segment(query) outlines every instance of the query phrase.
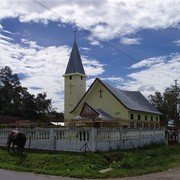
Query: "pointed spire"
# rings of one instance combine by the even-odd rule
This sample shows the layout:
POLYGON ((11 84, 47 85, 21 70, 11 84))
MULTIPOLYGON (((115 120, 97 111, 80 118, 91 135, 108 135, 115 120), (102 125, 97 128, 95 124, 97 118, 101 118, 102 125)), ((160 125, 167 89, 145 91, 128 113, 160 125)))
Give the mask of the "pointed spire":
POLYGON ((77 39, 75 39, 71 53, 67 67, 65 73, 65 75, 75 73, 79 73, 85 75, 85 73, 81 59, 77 45, 76 40, 77 39))
POLYGON ((76 41, 76 34, 77 30, 75 26, 74 31, 74 41, 76 41))

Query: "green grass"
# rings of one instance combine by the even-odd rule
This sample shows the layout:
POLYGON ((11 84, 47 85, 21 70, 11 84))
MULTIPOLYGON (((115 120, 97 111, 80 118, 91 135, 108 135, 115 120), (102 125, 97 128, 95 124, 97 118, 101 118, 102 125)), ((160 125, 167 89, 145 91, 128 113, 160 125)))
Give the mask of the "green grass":
POLYGON ((152 146, 140 149, 126 150, 115 151, 106 153, 89 153, 85 154, 71 153, 66 153, 62 152, 58 153, 32 152, 28 152, 24 155, 19 155, 15 153, 9 153, 4 150, 0 150, 0 168, 1 168, 19 171, 24 171, 45 174, 66 176, 84 178, 102 178, 109 177, 107 178, 116 177, 131 176, 149 173, 162 171, 173 167, 180 166, 180 144, 172 147, 164 145, 160 145, 158 146, 152 146), (99 170, 105 169, 111 167, 112 169, 111 171, 103 174, 99 173, 99 170))

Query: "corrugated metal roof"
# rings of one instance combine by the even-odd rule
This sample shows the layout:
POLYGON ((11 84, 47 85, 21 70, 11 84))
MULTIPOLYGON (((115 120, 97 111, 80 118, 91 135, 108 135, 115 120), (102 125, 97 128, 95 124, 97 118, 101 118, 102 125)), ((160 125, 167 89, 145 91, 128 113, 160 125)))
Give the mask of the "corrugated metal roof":
POLYGON ((132 110, 142 111, 151 113, 162 114, 142 95, 141 92, 137 91, 129 91, 121 90, 112 86, 108 83, 102 80, 98 79, 101 83, 105 85, 108 89, 119 101, 123 103, 123 105, 132 110))
POLYGON ((85 73, 81 59, 77 45, 76 41, 74 41, 73 47, 71 53, 68 63, 65 73, 65 75, 67 74, 78 73, 86 75, 85 74, 85 73))
POLYGON ((96 109, 97 113, 98 111, 99 117, 99 118, 106 119, 115 119, 113 117, 101 109, 96 109))

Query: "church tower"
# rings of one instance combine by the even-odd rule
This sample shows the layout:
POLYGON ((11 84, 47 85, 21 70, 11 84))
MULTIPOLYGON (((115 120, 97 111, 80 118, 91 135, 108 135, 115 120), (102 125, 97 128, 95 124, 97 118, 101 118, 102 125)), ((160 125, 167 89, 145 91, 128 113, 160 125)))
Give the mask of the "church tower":
POLYGON ((87 77, 84 70, 80 55, 78 49, 77 44, 75 39, 73 46, 70 56, 69 60, 64 76, 64 117, 65 119, 69 119, 74 118, 70 112, 72 111, 83 96, 85 94, 86 90, 86 77, 87 77))

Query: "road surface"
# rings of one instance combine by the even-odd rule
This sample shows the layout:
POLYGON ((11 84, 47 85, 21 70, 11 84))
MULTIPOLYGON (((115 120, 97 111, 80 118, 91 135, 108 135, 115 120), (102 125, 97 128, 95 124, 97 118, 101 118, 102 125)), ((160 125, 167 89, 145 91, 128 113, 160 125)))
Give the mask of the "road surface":
MULTIPOLYGON (((42 175, 30 173, 21 172, 17 172, 6 170, 0 169, 0 180, 75 180, 75 178, 62 177, 54 176, 42 175)), ((116 180, 120 179, 118 180, 180 180, 180 167, 178 168, 170 169, 166 171, 158 173, 149 174, 145 175, 132 177, 120 178, 115 178, 116 180)))
POLYGON ((74 178, 62 177, 55 176, 43 175, 30 173, 22 172, 17 172, 8 170, 0 169, 0 180, 74 180, 72 179, 76 180, 74 178))
POLYGON ((158 173, 154 173, 140 176, 136 176, 132 177, 123 178, 120 180, 180 180, 180 167, 178 168, 170 169, 166 171, 158 173))

